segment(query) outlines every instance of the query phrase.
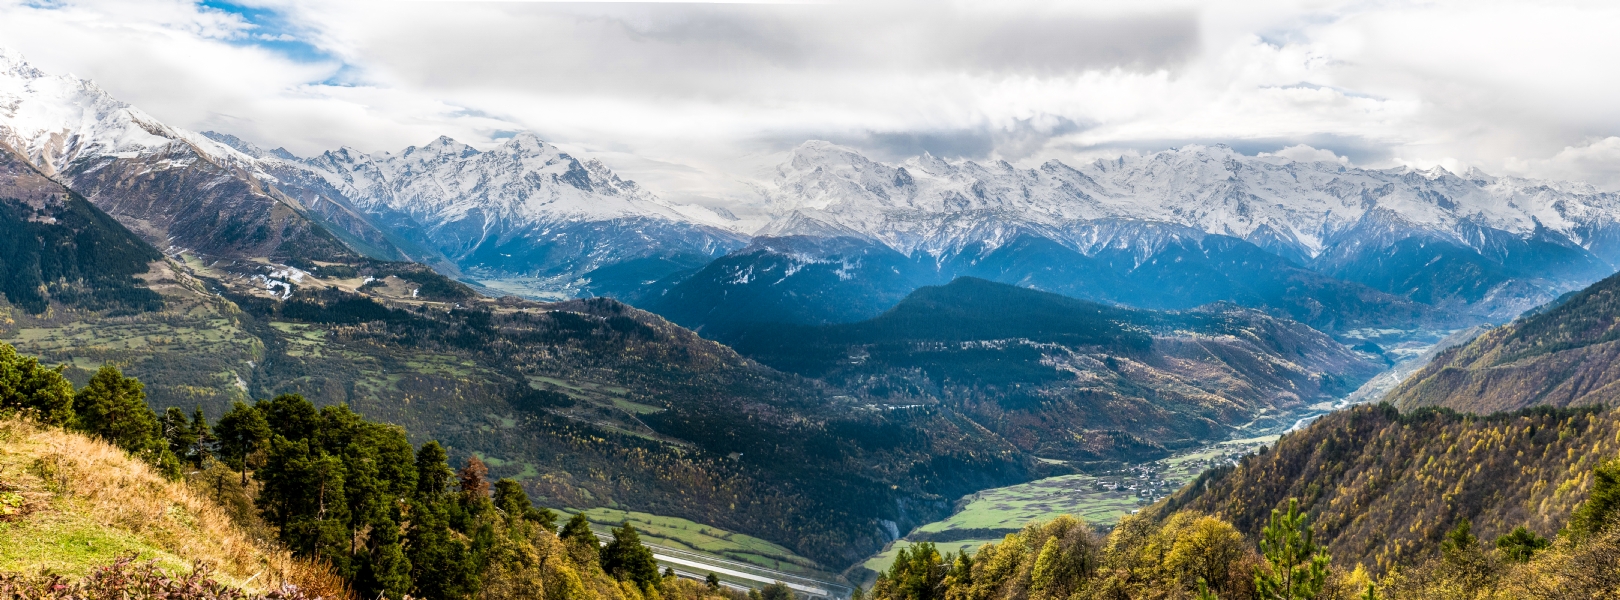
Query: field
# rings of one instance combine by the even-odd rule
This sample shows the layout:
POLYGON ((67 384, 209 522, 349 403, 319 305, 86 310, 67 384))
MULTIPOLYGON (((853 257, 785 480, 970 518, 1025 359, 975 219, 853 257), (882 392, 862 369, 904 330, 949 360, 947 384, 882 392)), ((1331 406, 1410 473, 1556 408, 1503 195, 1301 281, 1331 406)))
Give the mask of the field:
MULTIPOLYGON (((673 549, 704 554, 774 570, 814 578, 834 579, 838 576, 824 570, 820 565, 783 547, 764 540, 679 518, 606 508, 595 508, 584 511, 594 528, 605 532, 609 527, 617 527, 628 520, 639 532, 644 542, 673 549)), ((578 511, 564 510, 570 514, 578 511)))
POLYGON ((972 552, 984 543, 997 541, 1032 521, 1045 520, 1066 514, 1076 516, 1095 526, 1107 528, 1117 523, 1121 517, 1168 495, 1207 469, 1236 459, 1276 440, 1276 436, 1222 442, 1180 453, 1168 458, 1101 473, 1058 476, 1018 485, 981 491, 959 501, 959 510, 948 518, 922 526, 867 560, 862 566, 873 571, 868 578, 888 568, 901 548, 923 541, 933 542, 941 552, 972 552))
MULTIPOLYGON (((906 540, 901 540, 892 544, 884 551, 868 559, 862 566, 874 573, 887 571, 893 563, 901 549, 910 547, 914 543, 906 540)), ((965 553, 971 555, 980 547, 986 543, 1001 542, 1000 538, 994 539, 975 539, 946 542, 935 542, 937 549, 942 553, 965 553)))

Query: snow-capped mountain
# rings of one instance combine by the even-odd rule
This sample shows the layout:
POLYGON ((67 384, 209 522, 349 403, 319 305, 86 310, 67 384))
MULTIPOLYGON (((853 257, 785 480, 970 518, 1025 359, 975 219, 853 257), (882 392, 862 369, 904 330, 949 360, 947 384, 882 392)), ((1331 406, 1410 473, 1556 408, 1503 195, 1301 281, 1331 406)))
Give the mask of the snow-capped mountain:
POLYGON ((33 167, 73 189, 161 249, 194 251, 229 257, 292 257, 329 258, 353 255, 319 223, 320 217, 272 185, 276 182, 249 156, 194 132, 168 126, 139 109, 119 101, 90 81, 70 76, 54 76, 35 69, 14 52, 0 48, 0 142, 30 162, 33 167))
MULTIPOLYGON (((695 268, 745 242, 745 237, 727 230, 728 220, 708 208, 668 203, 595 160, 581 161, 526 131, 489 150, 480 151, 446 137, 396 153, 366 154, 347 147, 297 163, 356 208, 388 224, 389 228, 440 253, 460 267, 491 280, 520 277, 536 280, 536 295, 564 296, 613 290, 618 285, 641 285, 680 269, 695 268)), ((274 156, 263 161, 280 163, 271 171, 281 173, 292 161, 274 156)))
MULTIPOLYGON (((1462 310, 1487 319, 1503 319, 1611 273, 1620 262, 1620 195, 1600 192, 1588 185, 1493 177, 1473 170, 1461 176, 1441 169, 1359 169, 1332 162, 1299 162, 1280 157, 1245 156, 1224 146, 1197 146, 1070 167, 1056 160, 1025 169, 1003 162, 948 161, 926 155, 894 164, 876 162, 847 147, 812 140, 795 149, 780 167, 768 199, 774 218, 760 233, 769 236, 849 237, 892 248, 938 278, 970 273, 1000 281, 1014 281, 1087 298, 1174 309, 1189 301, 1242 300, 1240 290, 1286 269, 1306 269, 1321 277, 1355 283, 1424 304, 1462 310), (1201 275, 1168 277, 1167 263, 1183 271, 1203 263, 1201 275), (1249 253, 1244 247, 1261 248, 1278 261, 1249 253), (1148 288, 1115 285, 1136 278, 1148 288), (1208 283, 1200 291, 1186 287, 1188 281, 1208 283), (1178 289, 1174 298, 1155 290, 1178 289)), ((1288 312, 1307 322, 1310 304, 1285 287, 1259 295, 1297 302, 1288 312)), ((1340 290, 1337 297, 1366 297, 1364 291, 1340 290)))
POLYGON ((358 254, 391 260, 418 259, 450 273, 466 269, 488 278, 523 278, 522 291, 539 296, 574 296, 640 286, 679 270, 696 268, 747 240, 724 228, 728 221, 710 209, 667 203, 596 161, 581 161, 525 132, 483 153, 447 138, 396 153, 366 154, 347 147, 305 160, 281 149, 267 151, 227 134, 193 132, 167 125, 80 78, 43 73, 12 51, 0 49, 0 143, 23 155, 36 168, 76 190, 161 249, 191 251, 227 258, 340 259, 358 254))
MULTIPOLYGON (((1581 245, 1594 243, 1593 232, 1612 228, 1620 219, 1620 195, 1600 193, 1587 185, 1492 177, 1475 171, 1459 177, 1440 168, 1375 170, 1351 168, 1333 162, 1299 162, 1284 158, 1247 156, 1223 146, 1194 146, 1142 156, 1098 161, 1076 168, 1054 160, 1026 170, 1001 162, 946 161, 926 155, 892 165, 873 161, 848 148, 816 141, 801 144, 779 168, 770 201, 777 218, 764 232, 773 235, 848 232, 874 239, 905 253, 920 251, 938 254, 981 242, 996 245, 1018 232, 1041 232, 1085 250, 1123 241, 1089 224, 1101 220, 1129 220, 1180 225, 1207 233, 1237 237, 1288 254, 1314 259, 1370 215, 1450 237, 1472 247, 1483 243, 1476 234, 1482 227, 1524 237, 1545 229, 1581 245)), ((1600 245, 1602 254, 1620 259, 1620 250, 1600 245)))

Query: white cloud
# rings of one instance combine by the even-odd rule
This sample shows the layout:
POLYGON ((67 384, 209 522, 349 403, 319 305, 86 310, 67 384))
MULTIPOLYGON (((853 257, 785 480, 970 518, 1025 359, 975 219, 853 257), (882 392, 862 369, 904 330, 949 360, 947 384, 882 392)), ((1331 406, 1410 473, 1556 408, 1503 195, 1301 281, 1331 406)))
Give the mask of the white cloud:
POLYGON ((1260 152, 1258 156, 1276 156, 1299 162, 1332 162, 1350 166, 1350 160, 1346 157, 1337 155, 1331 150, 1314 148, 1303 144, 1300 144, 1284 148, 1275 152, 1260 152))
POLYGON ((813 4, 636 4, 241 0, 245 10, 215 10, 173 0, 65 0, 49 9, 0 0, 0 44, 16 47, 48 70, 76 72, 176 126, 220 130, 306 154, 341 145, 388 151, 445 134, 479 145, 515 128, 530 128, 569 147, 593 152, 664 194, 686 199, 745 196, 781 151, 806 138, 833 139, 891 157, 920 151, 1031 162, 1052 158, 1079 160, 1195 143, 1228 143, 1247 152, 1369 165, 1436 165, 1617 183, 1611 136, 1620 135, 1620 85, 1607 63, 1620 54, 1620 8, 1596 2, 1286 0, 1113 3, 998 2, 813 4))

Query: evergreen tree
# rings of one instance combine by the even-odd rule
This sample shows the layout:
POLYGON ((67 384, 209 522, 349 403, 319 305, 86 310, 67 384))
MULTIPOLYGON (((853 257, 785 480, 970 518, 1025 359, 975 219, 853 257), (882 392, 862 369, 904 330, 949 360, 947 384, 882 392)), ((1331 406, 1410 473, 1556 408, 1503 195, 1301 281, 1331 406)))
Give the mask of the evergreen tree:
POLYGON ((536 524, 549 532, 556 533, 556 513, 548 509, 535 507, 520 484, 514 480, 504 478, 496 482, 494 502, 495 506, 507 514, 508 518, 515 519, 520 518, 536 524))
MULTIPOLYGON (((470 598, 478 587, 477 565, 469 548, 450 527, 447 509, 451 502, 442 497, 436 500, 419 498, 412 503, 410 515, 411 524, 404 545, 406 557, 409 561, 412 596, 429 600, 446 600, 470 598)), ((429 444, 436 449, 438 444, 429 444)))
POLYGON ((1441 545, 1442 556, 1449 557, 1456 557, 1461 554, 1478 550, 1478 538, 1471 533, 1471 520, 1463 517, 1447 535, 1441 545))
POLYGON ((1255 579, 1257 597, 1263 600, 1314 600, 1323 589, 1327 575, 1330 558, 1325 549, 1313 543, 1313 533, 1298 509, 1298 498, 1290 500, 1287 513, 1275 508, 1271 513, 1270 523, 1264 530, 1260 545, 1264 566, 1257 568, 1255 579))
POLYGON ((313 404, 299 394, 281 394, 270 400, 260 400, 254 405, 262 414, 272 433, 294 441, 307 439, 315 435, 319 424, 319 415, 313 404))
POLYGON ((456 473, 449 467, 447 454, 437 441, 429 441, 423 445, 416 455, 417 487, 416 498, 427 501, 436 501, 449 491, 449 483, 456 473))
POLYGON ((196 442, 193 448, 194 455, 191 459, 198 467, 202 466, 211 455, 217 441, 213 435, 202 409, 199 405, 194 411, 190 427, 196 442))
POLYGON ((183 411, 175 407, 169 407, 161 420, 161 428, 169 449, 176 457, 188 464, 199 465, 201 460, 194 460, 194 456, 198 454, 196 450, 200 438, 183 411))
POLYGON ((626 520, 620 527, 612 531, 614 538, 602 548, 599 558, 603 571, 619 580, 633 582, 645 590, 655 589, 660 586, 659 572, 652 551, 640 542, 638 531, 626 520))
POLYGON ((71 383, 61 374, 62 368, 48 369, 41 366, 36 359, 20 355, 10 344, 0 343, 0 410, 19 410, 28 412, 35 418, 48 425, 63 426, 71 424, 74 419, 74 391, 71 383))
POLYGON ((270 429, 262 412, 239 401, 216 423, 215 431, 220 459, 228 466, 241 473, 243 485, 247 482, 246 473, 250 466, 250 458, 268 442, 270 435, 270 429))
MULTIPOLYGON (((705 579, 705 584, 708 590, 713 591, 719 591, 721 587, 721 582, 716 573, 710 572, 705 579)), ((857 595, 859 594, 859 590, 857 587, 857 595)), ((852 600, 858 600, 858 598, 852 598, 852 600)))
POLYGON ((593 545, 599 545, 599 540, 590 529, 588 519, 584 513, 576 513, 566 524, 558 536, 565 541, 576 541, 593 545))
POLYGON ((1528 563, 1535 553, 1550 547, 1551 542, 1545 538, 1539 536, 1522 525, 1496 539, 1495 545, 1501 552, 1507 561, 1519 563, 1528 563))
POLYGON ((79 429, 108 441, 155 466, 169 478, 179 478, 180 464, 163 437, 158 417, 146 404, 143 384, 134 378, 125 377, 115 366, 105 364, 74 397, 74 409, 79 429))
POLYGON ((256 474, 263 485, 258 502, 261 512, 267 521, 278 527, 282 541, 297 554, 325 558, 341 573, 352 576, 350 558, 353 537, 349 525, 349 505, 344 487, 345 470, 341 460, 306 440, 291 441, 277 434, 272 438, 264 465, 256 474))
POLYGON ((1593 481, 1587 500, 1580 505, 1571 516, 1567 529, 1577 539, 1589 537, 1603 532, 1613 525, 1620 512, 1620 460, 1613 460, 1594 468, 1593 481))
POLYGON ((788 586, 783 583, 778 581, 767 585, 760 589, 759 594, 760 600, 795 600, 792 590, 788 586))
POLYGON ((411 576, 412 566, 405 554, 398 526, 391 518, 374 524, 369 537, 370 550, 357 578, 357 589, 366 597, 383 597, 399 600, 411 591, 411 576))

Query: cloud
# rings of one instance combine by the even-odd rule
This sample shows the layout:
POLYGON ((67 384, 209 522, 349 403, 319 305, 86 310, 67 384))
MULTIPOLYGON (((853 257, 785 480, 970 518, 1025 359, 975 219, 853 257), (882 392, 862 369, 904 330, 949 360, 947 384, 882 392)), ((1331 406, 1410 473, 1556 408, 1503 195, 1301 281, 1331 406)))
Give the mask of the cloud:
POLYGON ((1030 1, 879 2, 802 4, 463 2, 335 2, 311 0, 63 0, 46 8, 16 0, 0 0, 0 43, 16 47, 48 70, 76 72, 177 126, 222 129, 258 143, 308 154, 345 144, 369 151, 394 150, 445 134, 481 146, 523 128, 608 162, 668 196, 715 203, 746 197, 783 152, 805 139, 830 139, 891 159, 915 153, 1033 163, 1053 158, 1074 161, 1197 143, 1226 143, 1242 151, 1373 166, 1434 165, 1607 182, 1615 179, 1607 140, 1620 134, 1620 79, 1608 76, 1610 57, 1620 55, 1620 8, 1596 2, 1273 0, 1199 2, 1162 0, 1115 4, 1030 1))
POLYGON ((1283 148, 1274 152, 1259 152, 1258 156, 1275 156, 1285 158, 1297 162, 1333 162, 1349 166, 1351 163, 1347 157, 1337 155, 1331 150, 1314 148, 1303 143, 1283 148))
POLYGON ((1546 179, 1583 181, 1608 191, 1620 191, 1620 137, 1612 136, 1590 141, 1582 145, 1565 147, 1551 157, 1531 160, 1509 159, 1505 165, 1507 172, 1532 177, 1546 179))

